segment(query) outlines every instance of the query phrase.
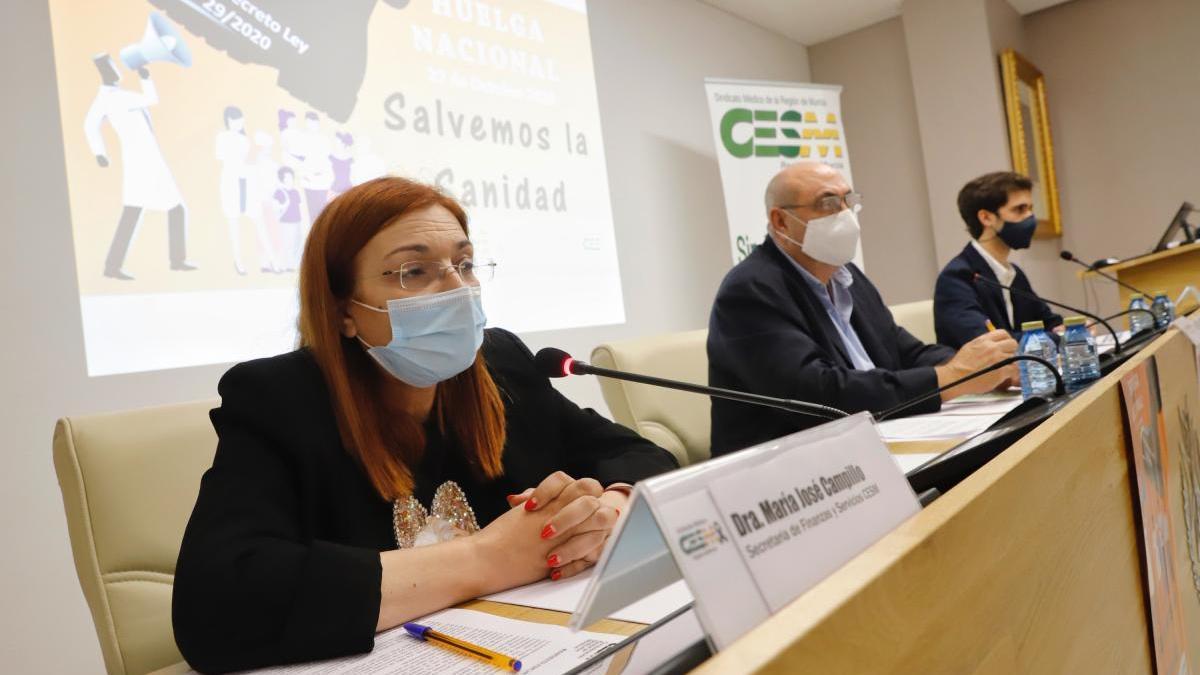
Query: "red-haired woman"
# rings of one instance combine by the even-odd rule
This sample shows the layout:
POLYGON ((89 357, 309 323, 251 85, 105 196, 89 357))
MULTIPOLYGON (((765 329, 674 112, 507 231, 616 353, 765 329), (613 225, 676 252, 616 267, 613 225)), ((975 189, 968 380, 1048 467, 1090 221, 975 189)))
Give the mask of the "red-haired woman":
POLYGON ((173 620, 177 645, 190 664, 201 671, 225 671, 369 652, 375 632, 484 594, 550 577, 570 577, 594 563, 628 495, 629 483, 676 467, 669 453, 559 395, 535 369, 529 349, 512 333, 484 327, 479 285, 492 270, 474 262, 465 213, 454 200, 425 185, 392 176, 357 185, 330 203, 315 222, 306 246, 300 274, 300 350, 238 365, 218 385, 223 402, 211 415, 219 440, 213 466, 206 474, 180 550, 174 585, 173 620))

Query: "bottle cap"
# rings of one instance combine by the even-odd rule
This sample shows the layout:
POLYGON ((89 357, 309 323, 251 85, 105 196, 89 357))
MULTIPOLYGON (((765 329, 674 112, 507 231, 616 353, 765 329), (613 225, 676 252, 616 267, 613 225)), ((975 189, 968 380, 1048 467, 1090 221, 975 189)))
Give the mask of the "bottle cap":
POLYGON ((1161 296, 1165 296, 1167 295, 1166 291, 1162 290, 1155 290, 1154 293, 1155 297, 1161 296))
POLYGON ((1044 321, 1029 321, 1021 323, 1021 330, 1026 331, 1044 329, 1044 321))
POLYGON ((1066 326, 1086 325, 1086 319, 1081 316, 1072 316, 1068 317, 1063 321, 1066 326))
POLYGON ((1144 299, 1145 296, 1141 293, 1134 293, 1130 295, 1130 299, 1133 300, 1140 299, 1144 299))

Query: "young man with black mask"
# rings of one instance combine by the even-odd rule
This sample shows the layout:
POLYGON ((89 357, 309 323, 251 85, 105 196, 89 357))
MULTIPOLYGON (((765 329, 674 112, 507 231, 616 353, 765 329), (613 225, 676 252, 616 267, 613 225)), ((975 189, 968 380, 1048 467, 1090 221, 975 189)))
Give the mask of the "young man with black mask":
POLYGON ((940 273, 936 283, 934 298, 935 329, 938 342, 956 349, 994 327, 1008 331, 1017 337, 1023 322, 1042 321, 1048 331, 1060 325, 1063 319, 1036 296, 1024 272, 1010 261, 1012 250, 1029 248, 1038 224, 1033 211, 1032 183, 1027 177, 1011 172, 993 172, 979 177, 966 184, 958 194, 958 209, 972 238, 959 255, 950 261, 940 273), (1011 293, 992 284, 975 282, 975 274, 992 282, 1012 287, 1024 293, 1011 293))

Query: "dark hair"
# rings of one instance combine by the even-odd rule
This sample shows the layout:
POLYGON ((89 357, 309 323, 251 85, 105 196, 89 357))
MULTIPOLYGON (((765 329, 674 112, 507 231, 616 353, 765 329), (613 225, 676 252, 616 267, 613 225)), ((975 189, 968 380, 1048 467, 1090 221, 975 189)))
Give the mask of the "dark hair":
POLYGON ((295 173, 293 169, 287 166, 283 166, 278 169, 277 173, 277 177, 281 182, 285 175, 291 175, 294 179, 295 173))
POLYGON ((102 84, 110 86, 115 85, 120 79, 120 74, 110 56, 106 53, 101 53, 93 56, 93 61, 99 72, 102 80, 102 84))
POLYGON ((977 239, 982 235, 984 227, 978 216, 979 209, 996 212, 1006 204, 1011 194, 1015 192, 1032 190, 1032 181, 1024 175, 1008 171, 985 174, 967 183, 960 191, 957 198, 958 210, 972 238, 977 239))
MULTIPOLYGON (((360 463, 378 494, 389 501, 411 493, 414 482, 413 471, 425 452, 425 437, 421 420, 388 414, 379 404, 382 373, 356 340, 343 337, 339 330, 346 305, 355 290, 355 258, 369 240, 403 214, 434 205, 447 209, 458 221, 465 235, 469 234, 466 214, 458 202, 431 186, 397 177, 381 177, 356 186, 332 200, 315 220, 305 246, 299 280, 301 345, 310 351, 325 377, 343 443, 360 463)), ((440 431, 458 439, 473 473, 481 480, 494 479, 503 474, 502 456, 507 434, 503 401, 482 356, 477 356, 472 367, 437 385, 432 416, 440 431)))
MULTIPOLYGON (((230 105, 225 108, 223 116, 225 127, 227 130, 229 128, 229 124, 232 119, 238 119, 243 118, 243 114, 239 107, 230 105)), ((244 136, 245 132, 245 128, 241 132, 244 136)))

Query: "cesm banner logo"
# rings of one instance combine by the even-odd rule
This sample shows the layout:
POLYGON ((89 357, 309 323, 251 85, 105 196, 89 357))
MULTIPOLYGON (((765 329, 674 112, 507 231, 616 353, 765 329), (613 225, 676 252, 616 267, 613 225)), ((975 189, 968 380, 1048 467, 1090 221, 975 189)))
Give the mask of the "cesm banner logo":
MULTIPOLYGON (((732 108, 722 116, 719 128, 721 143, 731 156, 736 158, 763 157, 812 158, 814 149, 818 158, 826 158, 832 152, 833 157, 843 158, 844 150, 842 145, 804 143, 803 141, 841 141, 841 130, 835 127, 817 128, 798 128, 787 125, 819 124, 818 114, 811 111, 803 113, 792 108, 781 111, 764 109, 732 108), (783 143, 774 142, 779 137, 787 140, 783 143), (742 142, 736 137, 744 137, 742 142)), ((837 125, 837 114, 830 112, 825 115, 825 124, 837 125)))
MULTIPOLYGON (((837 170, 853 185, 840 101, 841 86, 715 79, 710 78, 705 81, 713 133, 714 147, 722 182, 732 259, 734 265, 749 256, 767 235, 764 191, 771 178, 789 164, 804 161, 819 161, 837 170)), ((853 261, 862 269, 862 257, 860 249, 853 261)))

